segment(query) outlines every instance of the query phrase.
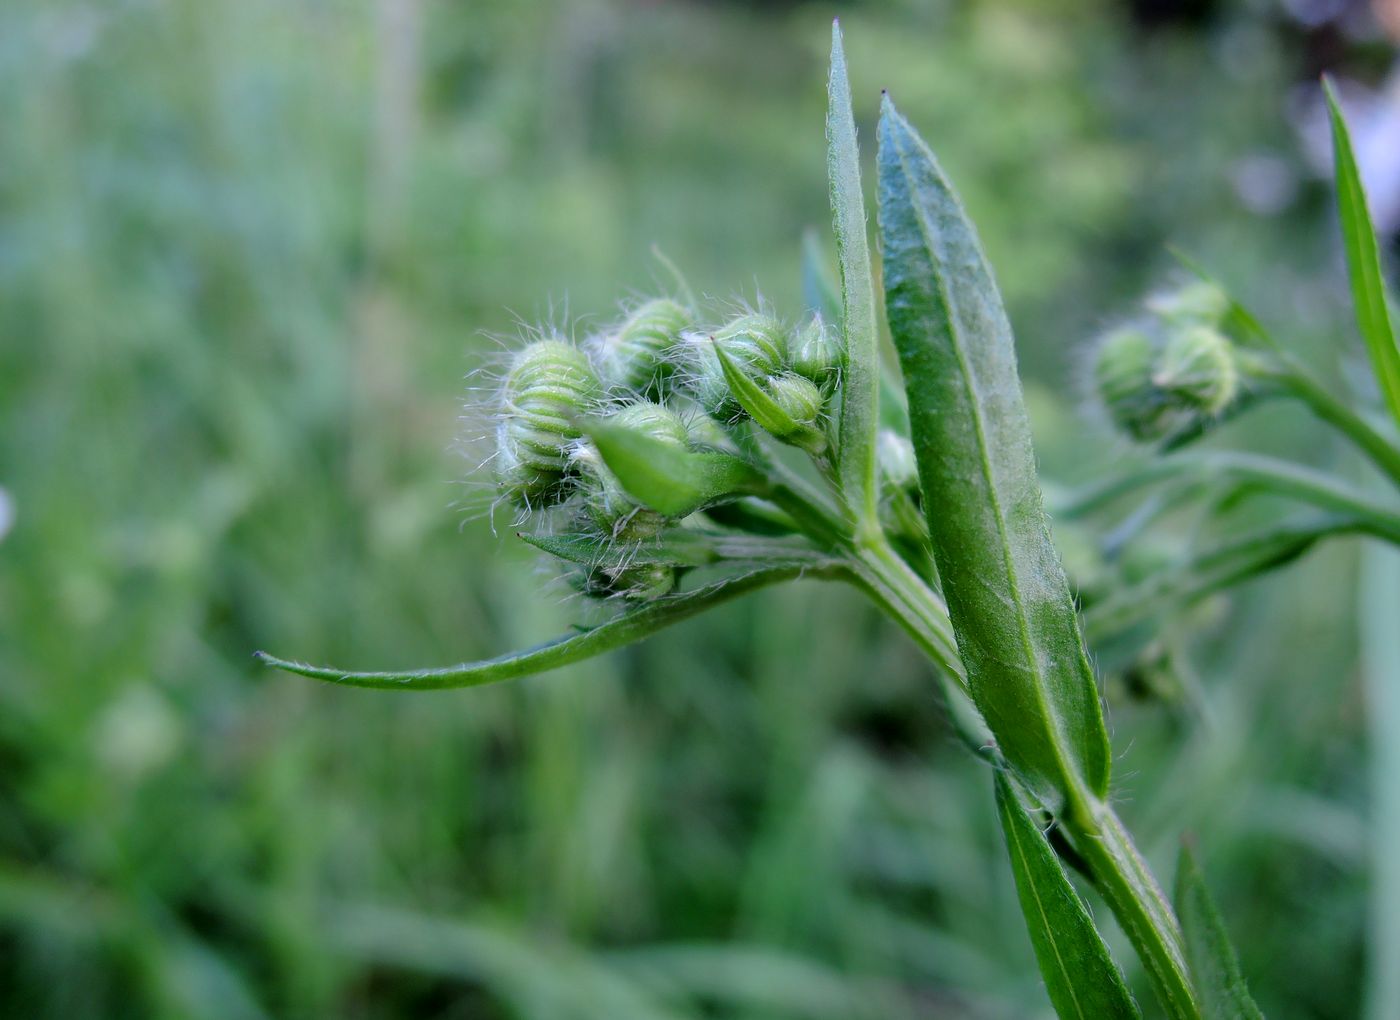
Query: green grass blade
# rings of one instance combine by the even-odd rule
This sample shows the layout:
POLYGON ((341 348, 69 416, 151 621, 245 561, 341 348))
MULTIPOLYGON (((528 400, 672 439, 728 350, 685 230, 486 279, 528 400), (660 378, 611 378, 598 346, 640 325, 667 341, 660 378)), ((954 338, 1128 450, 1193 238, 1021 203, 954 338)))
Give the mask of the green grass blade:
POLYGON ((1354 306, 1359 329, 1365 341, 1382 395, 1396 423, 1400 425, 1400 353, 1386 301, 1378 245, 1346 124, 1330 81, 1324 81, 1331 125, 1338 203, 1354 306))
POLYGON ((580 426, 597 447, 604 461, 628 494, 646 506, 669 517, 683 517, 724 496, 751 490, 763 480, 744 460, 718 451, 685 449, 633 429, 615 426, 599 420, 585 420, 580 426))
POLYGON ((1059 1017, 1101 1020, 1142 1016, 1083 902, 1070 883, 1058 858, 1039 828, 1019 802, 1005 773, 996 774, 996 798, 998 813, 1011 861, 1019 900, 1049 997, 1059 1017))
POLYGON ((860 533, 873 534, 878 528, 878 495, 875 451, 878 411, 879 358, 874 285, 860 175, 857 140, 839 23, 834 22, 828 94, 829 104, 826 127, 828 177, 841 280, 843 347, 839 457, 839 475, 843 492, 860 533))
POLYGON ((1222 920, 1205 884, 1204 877, 1189 847, 1183 842, 1179 857, 1174 898, 1176 911, 1182 925, 1188 966, 1204 1020, 1262 1020, 1263 1015, 1250 995, 1222 920))
POLYGON ((879 127, 879 222, 889 323, 903 369, 915 448, 938 569, 974 697, 1010 763, 1044 797, 1087 789, 1101 796, 1109 785, 1110 751, 1094 677, 1086 655, 1068 583, 1050 539, 1034 464, 1029 424, 1017 372, 1011 330, 989 268, 969 220, 928 148, 886 98, 879 127))
POLYGON ((843 575, 843 568, 831 561, 811 563, 796 563, 756 570, 716 582, 690 592, 667 597, 636 607, 601 625, 525 650, 486 660, 440 668, 408 671, 356 672, 277 658, 264 652, 255 653, 257 659, 277 669, 346 686, 401 690, 425 690, 478 686, 532 675, 584 660, 640 640, 657 631, 724 602, 757 589, 801 576, 832 578, 843 575))

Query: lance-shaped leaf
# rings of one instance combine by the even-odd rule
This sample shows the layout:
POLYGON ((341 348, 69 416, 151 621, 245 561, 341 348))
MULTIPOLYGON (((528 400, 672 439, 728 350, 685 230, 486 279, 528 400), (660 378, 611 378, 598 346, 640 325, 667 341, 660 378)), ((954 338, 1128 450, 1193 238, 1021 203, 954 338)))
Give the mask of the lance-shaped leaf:
POLYGON ((1013 869, 1018 897, 1049 997, 1060 1017, 1087 1020, 1109 1020, 1142 1016, 1083 902, 1075 891, 1044 834, 1021 805, 1005 773, 998 771, 996 778, 996 802, 1013 869))
POLYGON ((1365 341, 1381 393, 1396 423, 1400 425, 1400 352, 1386 300, 1378 246, 1348 130, 1331 83, 1326 81, 1325 92, 1330 116, 1339 211, 1355 312, 1359 329, 1365 341))
POLYGON ((875 453, 880 368, 874 287, 859 166, 859 157, 851 97, 839 23, 833 23, 826 130, 828 177, 841 280, 843 345, 841 405, 839 432, 839 472, 842 490, 861 530, 878 529, 878 496, 875 453))
POLYGON ((888 320, 904 373, 915 450, 937 565, 973 696, 1010 763, 1043 798, 1087 789, 1101 796, 1109 784, 1110 750, 1094 678, 1085 651, 1066 577, 1050 540, 1034 464, 1029 424, 1018 377, 1011 330, 990 270, 972 226, 930 151, 886 97, 879 128, 879 218, 888 320))
POLYGON ((1182 926, 1188 968, 1204 1020, 1263 1020, 1263 1014, 1251 997, 1223 922, 1205 883, 1203 875, 1188 845, 1184 841, 1179 855, 1174 897, 1175 908, 1182 926))
POLYGON ((682 517, 728 495, 754 491, 762 482, 761 476, 743 460, 720 451, 687 449, 635 429, 613 425, 604 420, 584 419, 580 426, 595 445, 606 464, 629 495, 644 505, 668 517, 682 517))
POLYGON ((814 425, 797 421, 768 394, 763 388, 728 357, 717 343, 714 350, 731 393, 735 399, 760 427, 782 441, 798 447, 815 456, 824 452, 827 446, 825 433, 814 425))
POLYGON ((255 657, 271 667, 342 685, 382 689, 423 690, 477 686, 523 677, 578 662, 640 640, 657 631, 745 593, 800 576, 831 578, 844 576, 844 567, 831 561, 793 563, 750 571, 682 594, 669 596, 638 606, 601 625, 518 652, 486 660, 440 668, 406 671, 356 672, 286 660, 259 651, 255 657))

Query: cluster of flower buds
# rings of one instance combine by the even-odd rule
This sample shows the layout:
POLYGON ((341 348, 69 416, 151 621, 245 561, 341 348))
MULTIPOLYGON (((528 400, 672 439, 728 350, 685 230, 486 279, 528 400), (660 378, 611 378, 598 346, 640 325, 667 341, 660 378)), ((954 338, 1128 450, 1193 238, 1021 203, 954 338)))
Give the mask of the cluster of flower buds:
POLYGON ((1094 376, 1097 392, 1114 424, 1137 442, 1153 442, 1201 426, 1221 416, 1240 395, 1240 374, 1233 345, 1221 329, 1230 307, 1228 297, 1215 284, 1199 281, 1148 298, 1144 317, 1109 332, 1101 339, 1095 356, 1094 376))
POLYGON ((499 496, 528 512, 549 511, 545 519, 585 555, 575 555, 570 580, 586 595, 652 599, 673 591, 681 565, 647 555, 667 530, 688 515, 738 498, 742 492, 702 490, 692 502, 661 506, 642 500, 610 461, 601 435, 638 437, 655 458, 684 466, 690 458, 709 486, 717 479, 746 477, 741 431, 755 427, 820 459, 829 451, 828 407, 839 380, 840 342, 817 314, 793 332, 768 312, 748 312, 706 329, 694 310, 666 297, 643 302, 616 325, 578 344, 556 336, 533 340, 514 354, 499 391, 495 457, 499 496))

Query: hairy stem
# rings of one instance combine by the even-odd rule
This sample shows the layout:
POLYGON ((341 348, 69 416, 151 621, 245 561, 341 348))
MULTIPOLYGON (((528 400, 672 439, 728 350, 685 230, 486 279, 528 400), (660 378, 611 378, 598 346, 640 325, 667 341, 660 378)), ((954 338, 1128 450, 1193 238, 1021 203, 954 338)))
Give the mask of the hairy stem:
MULTIPOLYGON (((1165 895, 1110 804, 1081 787, 1071 792, 1061 821, 1072 837, 1074 848, 1088 864, 1095 886, 1107 901, 1141 959, 1165 1008, 1174 1020, 1198 1020, 1199 1015, 1186 971, 1179 927, 1165 895)), ((945 679, 945 692, 959 735, 981 756, 999 760, 986 726, 967 695, 966 680, 943 602, 885 543, 860 549, 851 568, 856 582, 906 629, 940 668, 940 676, 956 678, 956 684, 945 679)))
POLYGON ((1075 849, 1087 861, 1097 890, 1104 896, 1147 971, 1161 1004, 1175 1020, 1199 1020, 1200 1014, 1188 975, 1179 925, 1164 893, 1111 806, 1086 792, 1077 798, 1063 821, 1073 837, 1075 849))

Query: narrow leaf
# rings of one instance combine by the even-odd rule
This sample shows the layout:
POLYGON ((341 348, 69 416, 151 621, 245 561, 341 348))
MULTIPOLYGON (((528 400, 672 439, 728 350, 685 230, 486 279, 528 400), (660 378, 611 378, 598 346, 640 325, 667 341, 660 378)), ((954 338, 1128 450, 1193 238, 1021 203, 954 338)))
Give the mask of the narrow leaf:
POLYGON ((844 337, 839 438, 839 474, 843 493, 861 531, 878 529, 878 498, 875 451, 878 410, 879 359, 874 288, 852 104, 839 23, 833 22, 826 131, 828 178, 840 270, 843 313, 840 319, 844 337))
POLYGON ((1067 580, 1047 530, 1009 322, 975 232, 927 146, 885 98, 879 130, 880 234, 883 252, 887 315, 904 374, 916 454, 937 565, 973 695, 1008 760, 1040 796, 1062 796, 1078 791, 1107 792, 1110 751, 1094 677, 1087 658, 1067 580))
POLYGON ((1330 81, 1324 81, 1325 91, 1330 116, 1339 211, 1349 271, 1354 307, 1359 329, 1366 343, 1380 390, 1396 423, 1400 425, 1400 353, 1386 301, 1378 245, 1346 124, 1330 81))
POLYGON ((486 660, 434 669, 379 672, 356 672, 286 660, 259 651, 255 657, 274 668, 342 685, 382 689, 421 690, 477 686, 539 673, 584 660, 640 640, 659 630, 747 592, 801 576, 832 578, 842 576, 842 568, 829 560, 759 569, 687 592, 640 605, 599 626, 559 638, 533 648, 486 660))
POLYGON ((623 487, 634 499, 668 517, 683 517, 724 496, 751 490, 762 481, 752 467, 739 458, 718 451, 685 449, 633 429, 614 426, 600 420, 584 420, 580 426, 597 447, 604 461, 623 487))
POLYGON ((1174 905, 1182 926, 1188 967, 1204 1020, 1262 1020, 1263 1014, 1250 996, 1233 947, 1196 861, 1187 844, 1183 842, 1179 856, 1174 897, 1174 905))
POLYGON ((1005 773, 998 771, 996 778, 996 802, 1013 869, 1018 896, 1048 995, 1059 1017, 1101 1020, 1142 1016, 1093 921, 1040 828, 1022 807, 1005 773))
POLYGON ((715 345, 714 350, 731 393, 735 399, 759 426, 771 434, 805 450, 814 456, 819 455, 826 449, 826 436, 821 430, 813 426, 797 422, 753 379, 735 364, 724 352, 720 346, 715 345))

